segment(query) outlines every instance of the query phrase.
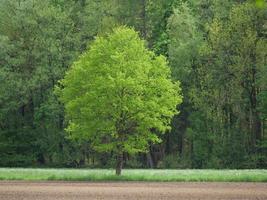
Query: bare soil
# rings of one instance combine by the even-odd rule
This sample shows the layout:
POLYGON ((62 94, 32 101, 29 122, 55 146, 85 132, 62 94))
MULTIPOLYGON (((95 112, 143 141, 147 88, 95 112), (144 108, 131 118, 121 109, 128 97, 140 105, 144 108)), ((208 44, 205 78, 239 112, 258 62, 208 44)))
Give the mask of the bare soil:
POLYGON ((267 183, 203 183, 205 182, 197 183, 159 183, 137 182, 107 182, 103 183, 97 182, 38 182, 16 181, 0 181, 0 200, 94 200, 151 200, 198 200, 202 199, 209 200, 267 200, 267 183))

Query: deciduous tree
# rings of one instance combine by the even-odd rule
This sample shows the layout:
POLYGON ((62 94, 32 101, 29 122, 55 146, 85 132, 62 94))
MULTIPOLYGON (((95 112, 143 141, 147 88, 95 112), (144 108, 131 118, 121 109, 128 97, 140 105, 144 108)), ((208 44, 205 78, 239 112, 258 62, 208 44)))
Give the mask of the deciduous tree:
POLYGON ((128 153, 132 154, 146 151, 150 143, 155 143, 160 142, 159 133, 163 133, 170 129, 170 121, 173 115, 177 114, 176 106, 181 103, 181 97, 180 93, 179 82, 175 82, 170 79, 170 70, 167 64, 165 57, 156 55, 145 47, 144 42, 133 29, 121 27, 105 37, 97 37, 95 41, 87 52, 82 55, 72 66, 61 83, 62 89, 58 90, 61 100, 65 105, 65 109, 69 123, 68 130, 72 138, 90 140, 94 148, 99 151, 107 152, 112 151, 117 155, 116 175, 120 175, 123 163, 123 157, 124 153, 128 153))

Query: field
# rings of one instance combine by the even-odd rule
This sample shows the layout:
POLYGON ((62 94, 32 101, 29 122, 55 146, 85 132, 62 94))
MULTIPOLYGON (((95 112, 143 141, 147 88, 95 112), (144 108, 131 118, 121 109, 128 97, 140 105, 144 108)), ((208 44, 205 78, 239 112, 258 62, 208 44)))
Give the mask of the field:
POLYGON ((219 183, 211 182, 213 183, 195 182, 167 182, 169 183, 149 182, 96 182, 50 181, 0 181, 0 200, 45 200, 49 199, 60 200, 72 200, 76 199, 83 200, 93 200, 97 199, 102 200, 180 200, 256 200, 267 200, 267 183, 219 183))
POLYGON ((0 180, 32 180, 45 181, 49 180, 66 181, 151 181, 155 182, 159 181, 166 182, 267 182, 267 170, 166 170, 134 169, 127 169, 123 170, 121 176, 116 176, 114 169, 45 169, 23 168, 0 168, 0 180))

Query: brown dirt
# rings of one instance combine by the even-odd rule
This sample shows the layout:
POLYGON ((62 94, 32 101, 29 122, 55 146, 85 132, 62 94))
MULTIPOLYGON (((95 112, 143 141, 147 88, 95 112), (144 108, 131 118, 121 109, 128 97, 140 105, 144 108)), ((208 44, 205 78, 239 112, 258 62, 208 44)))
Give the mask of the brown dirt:
POLYGON ((173 200, 199 200, 201 199, 210 200, 267 200, 267 183, 157 183, 135 182, 108 182, 104 183, 86 182, 37 182, 15 181, 0 181, 0 200, 88 200, 92 199, 97 200, 142 200, 158 200, 162 199, 173 200))

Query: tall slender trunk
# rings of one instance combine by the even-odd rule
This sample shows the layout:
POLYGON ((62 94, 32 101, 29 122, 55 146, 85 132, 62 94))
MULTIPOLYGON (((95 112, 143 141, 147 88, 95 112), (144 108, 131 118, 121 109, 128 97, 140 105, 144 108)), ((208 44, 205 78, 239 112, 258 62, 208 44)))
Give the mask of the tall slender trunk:
POLYGON ((150 151, 146 154, 148 166, 151 168, 154 168, 154 164, 151 153, 151 150, 148 150, 150 151))
POLYGON ((147 21, 146 16, 146 0, 142 0, 141 4, 142 4, 141 18, 142 20, 142 26, 141 30, 143 38, 147 39, 147 26, 146 19, 147 21))
POLYGON ((258 140, 259 142, 262 138, 261 137, 261 121, 259 112, 257 109, 258 103, 257 101, 258 89, 256 85, 256 67, 254 66, 252 70, 252 80, 253 82, 251 90, 250 99, 251 103, 252 119, 252 125, 251 129, 253 137, 253 145, 256 146, 257 142, 258 140))
POLYGON ((119 175, 117 176, 121 175, 121 171, 123 166, 123 152, 119 152, 117 156, 116 172, 116 175, 119 175))

